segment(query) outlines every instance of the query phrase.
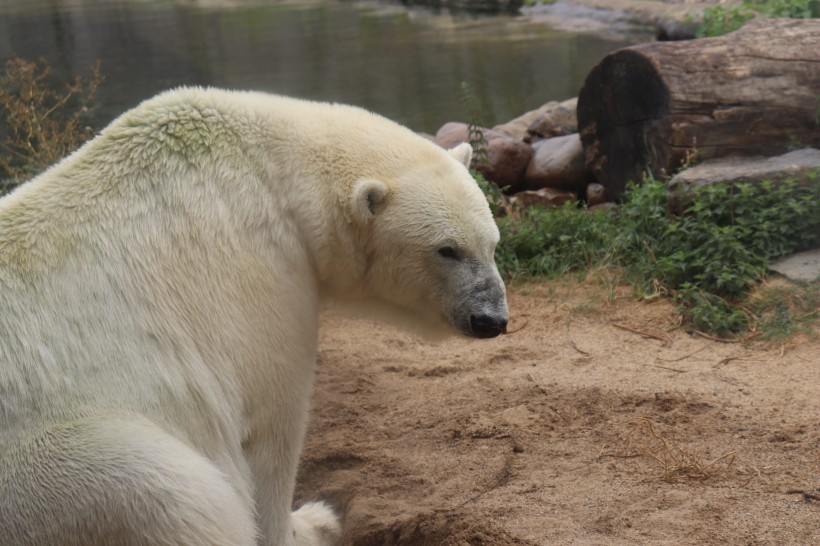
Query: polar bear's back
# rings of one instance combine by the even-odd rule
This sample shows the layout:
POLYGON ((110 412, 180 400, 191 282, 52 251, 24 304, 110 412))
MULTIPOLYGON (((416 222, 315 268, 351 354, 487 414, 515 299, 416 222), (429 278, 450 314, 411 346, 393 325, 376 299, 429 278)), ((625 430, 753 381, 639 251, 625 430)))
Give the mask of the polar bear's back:
MULTIPOLYGON (((257 147, 271 151, 274 161, 290 171, 305 173, 319 171, 324 177, 330 170, 341 183, 368 176, 389 176, 420 164, 440 162, 444 156, 441 148, 405 127, 380 115, 356 106, 313 101, 258 92, 194 88, 181 88, 160 95, 147 101, 126 115, 119 125, 128 126, 141 116, 141 111, 154 112, 163 119, 180 116, 174 111, 193 108, 201 112, 218 112, 223 122, 230 125, 218 141, 225 147, 257 147), (230 137, 241 134, 241 140, 230 137)), ((232 155, 227 148, 224 155, 232 155)))
MULTIPOLYGON (((425 165, 451 161, 441 149, 398 124, 357 107, 325 104, 258 93, 186 88, 166 92, 123 114, 77 152, 0 201, 0 354, 0 451, 34 426, 101 409, 137 412, 168 419, 168 406, 177 406, 181 414, 213 416, 215 421, 186 424, 205 433, 220 433, 235 416, 226 415, 227 407, 239 407, 230 370, 209 369, 201 359, 230 363, 252 349, 237 343, 251 330, 278 329, 255 317, 267 317, 283 297, 265 283, 277 271, 266 271, 242 247, 243 228, 253 221, 286 238, 295 236, 280 223, 300 205, 324 207, 308 195, 310 179, 335 186, 340 195, 360 177, 386 178, 425 165), (260 176, 276 178, 276 197, 261 194, 251 181, 260 176), (243 280, 223 270, 225 265, 243 263, 243 280), (232 207, 244 216, 233 225, 226 208, 232 207), (207 271, 189 291, 191 277, 207 271), (208 334, 191 335, 192 328, 208 329, 208 334), (200 324, 218 316, 225 322, 200 324), (231 339, 230 328, 244 330, 231 339), (242 296, 252 288, 254 298, 242 296), (194 215, 214 204, 206 214, 194 215)), ((318 296, 305 286, 304 303, 318 296)))

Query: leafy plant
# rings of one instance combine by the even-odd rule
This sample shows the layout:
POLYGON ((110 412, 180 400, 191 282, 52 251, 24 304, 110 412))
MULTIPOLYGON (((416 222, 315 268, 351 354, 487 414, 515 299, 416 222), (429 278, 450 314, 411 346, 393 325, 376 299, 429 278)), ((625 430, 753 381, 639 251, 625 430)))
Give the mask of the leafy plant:
POLYGON ((700 17, 690 16, 688 21, 693 22, 700 19, 700 24, 696 32, 696 37, 707 37, 718 36, 738 29, 757 16, 773 18, 784 18, 807 19, 820 17, 820 0, 745 0, 739 5, 709 7, 704 10, 700 17))
MULTIPOLYGON (((715 6, 704 9, 701 18, 702 19, 696 31, 696 37, 701 38, 719 36, 737 30, 745 25, 747 22, 755 17, 755 12, 744 6, 732 6, 728 7, 720 6, 715 6)), ((695 18, 690 18, 691 22, 695 18)))
POLYGON ((820 0, 751 0, 749 3, 752 7, 765 16, 775 18, 807 19, 820 17, 820 0))
POLYGON ((785 314, 773 315, 749 309, 748 294, 768 273, 767 268, 774 258, 820 243, 820 184, 799 185, 796 180, 774 183, 707 186, 699 190, 689 208, 680 216, 669 215, 665 182, 650 180, 638 187, 630 186, 625 203, 612 212, 592 214, 571 204, 555 210, 533 208, 497 220, 502 237, 495 257, 503 275, 510 279, 557 276, 572 271, 586 272, 615 266, 634 287, 639 296, 654 298, 670 295, 679 306, 683 316, 693 328, 724 336, 738 333, 759 322, 766 326, 785 321, 785 314))
POLYGON ((473 158, 472 163, 473 167, 489 165, 489 152, 487 146, 487 141, 484 133, 482 117, 480 104, 477 96, 471 85, 467 81, 462 81, 459 88, 461 101, 467 111, 468 141, 473 149, 473 158))
POLYGON ((470 172, 480 188, 487 198, 493 216, 498 217, 502 215, 502 209, 505 202, 505 198, 502 193, 502 190, 494 183, 487 180, 482 173, 475 169, 471 169, 470 172))
POLYGON ((526 209, 518 215, 512 215, 498 220, 502 243, 496 252, 496 260, 502 274, 510 278, 553 277, 572 271, 585 270, 606 263, 613 256, 614 217, 607 214, 591 214, 585 209, 579 209, 574 203, 566 203, 563 207, 549 210, 537 207, 526 209))
POLYGON ((749 318, 738 305, 754 286, 767 275, 767 267, 775 258, 820 242, 820 186, 813 184, 800 186, 794 179, 776 184, 770 181, 757 185, 748 184, 707 186, 698 191, 689 209, 678 218, 664 214, 665 184, 652 181, 631 190, 629 202, 619 213, 619 239, 621 263, 626 267, 633 282, 642 291, 662 289, 675 296, 685 315, 696 328, 724 335, 741 331, 749 324, 749 318))
POLYGON ((479 101, 472 87, 466 82, 460 82, 460 93, 461 101, 467 111, 468 127, 468 141, 473 150, 473 155, 471 173, 482 190, 487 197, 493 216, 500 216, 503 207, 504 199, 501 188, 493 182, 486 179, 479 169, 490 165, 488 145, 481 122, 482 115, 479 101))
POLYGON ((5 66, 5 72, 0 79, 0 113, 4 125, 3 138, 0 148, 0 194, 4 193, 20 182, 32 176, 63 157, 78 147, 93 134, 84 122, 84 115, 102 81, 98 62, 93 68, 91 79, 85 80, 78 76, 72 81, 64 84, 61 88, 52 86, 51 69, 46 61, 32 62, 16 58, 8 61, 5 66))

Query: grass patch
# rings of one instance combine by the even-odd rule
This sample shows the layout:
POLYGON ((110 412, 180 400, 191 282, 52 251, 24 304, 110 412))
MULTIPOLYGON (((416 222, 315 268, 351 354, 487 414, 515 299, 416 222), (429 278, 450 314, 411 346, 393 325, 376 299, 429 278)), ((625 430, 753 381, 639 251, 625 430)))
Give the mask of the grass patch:
POLYGON ((612 228, 615 220, 607 214, 589 214, 570 202, 563 207, 551 210, 534 207, 498 219, 502 242, 496 253, 496 260, 502 275, 510 279, 554 278, 573 271, 586 271, 607 262, 611 255, 612 228))
POLYGON ((756 17, 804 19, 820 18, 820 0, 743 0, 743 2, 706 8, 700 16, 690 16, 688 21, 700 23, 696 32, 696 37, 710 37, 719 36, 737 30, 756 17))
POLYGON ((756 327, 762 334, 764 340, 780 342, 798 335, 803 335, 813 338, 817 338, 817 327, 820 322, 820 283, 795 283, 779 279, 772 282, 767 282, 753 290, 744 303, 744 307, 749 310, 756 322, 756 327))
POLYGON ((650 180, 640 186, 629 188, 624 204, 611 211, 592 214, 584 208, 569 204, 557 209, 532 208, 497 219, 502 239, 496 253, 496 260, 503 275, 509 280, 553 278, 575 272, 581 277, 609 270, 623 277, 643 299, 670 297, 676 302, 686 324, 693 329, 725 338, 760 328, 769 337, 812 329, 816 323, 817 282, 795 294, 785 308, 783 297, 749 300, 749 294, 768 274, 768 266, 778 257, 820 244, 820 184, 799 185, 795 180, 773 183, 706 186, 698 190, 689 208, 678 216, 668 213, 665 182, 650 180))

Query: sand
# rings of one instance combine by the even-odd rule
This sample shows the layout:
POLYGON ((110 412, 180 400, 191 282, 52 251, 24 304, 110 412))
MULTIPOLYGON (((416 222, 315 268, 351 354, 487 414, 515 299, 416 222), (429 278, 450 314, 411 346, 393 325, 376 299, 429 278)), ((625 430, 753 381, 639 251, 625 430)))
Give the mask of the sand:
POLYGON ((296 503, 327 498, 345 515, 344 545, 431 545, 818 544, 820 535, 820 342, 804 335, 784 343, 714 341, 676 328, 678 317, 670 302, 637 302, 624 286, 554 282, 520 286, 510 292, 511 334, 491 340, 453 339, 436 345, 386 326, 325 313, 312 415, 300 471, 296 503))

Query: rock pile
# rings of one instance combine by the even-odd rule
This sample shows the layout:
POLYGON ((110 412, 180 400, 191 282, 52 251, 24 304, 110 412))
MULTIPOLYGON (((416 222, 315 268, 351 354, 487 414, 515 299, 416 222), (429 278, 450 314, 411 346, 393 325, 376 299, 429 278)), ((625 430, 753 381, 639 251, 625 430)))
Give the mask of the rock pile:
MULTIPOLYGON (((487 153, 485 161, 477 161, 474 166, 487 179, 497 184, 513 205, 520 207, 538 206, 548 208, 558 207, 569 201, 585 202, 590 210, 606 210, 615 205, 609 200, 604 186, 597 181, 585 158, 585 152, 577 130, 576 110, 577 98, 561 102, 550 102, 513 120, 483 131, 487 153)), ((698 187, 713 184, 759 183, 764 180, 778 181, 795 178, 803 184, 820 184, 820 150, 806 148, 775 157, 730 157, 705 161, 680 172, 670 179, 668 189, 669 212, 681 214, 698 187)), ((447 149, 469 140, 469 129, 466 123, 450 122, 442 126, 434 137, 436 143, 447 149)))
MULTIPOLYGON (((560 102, 552 101, 505 124, 483 129, 487 161, 476 161, 475 168, 489 180, 495 183, 511 198, 511 202, 520 206, 556 207, 573 200, 586 201, 590 206, 603 203, 603 190, 586 166, 580 138, 577 132, 576 110, 577 98, 560 102)), ((450 122, 442 126, 435 135, 435 142, 443 147, 448 148, 469 140, 469 127, 466 123, 450 122)))

